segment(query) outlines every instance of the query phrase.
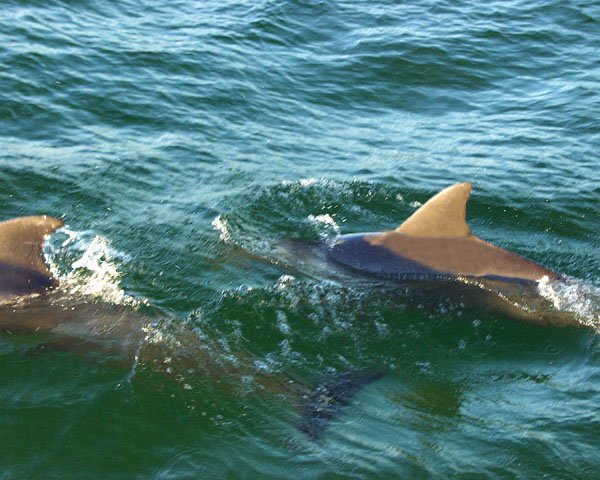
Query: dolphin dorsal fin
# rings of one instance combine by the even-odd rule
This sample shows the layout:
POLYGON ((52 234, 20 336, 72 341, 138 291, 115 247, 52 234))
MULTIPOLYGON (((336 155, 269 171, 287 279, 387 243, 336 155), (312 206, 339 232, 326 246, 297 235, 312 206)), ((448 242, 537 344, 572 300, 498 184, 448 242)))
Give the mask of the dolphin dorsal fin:
POLYGON ((472 234, 466 222, 466 206, 471 190, 471 184, 466 182, 453 185, 441 191, 431 198, 395 230, 399 233, 415 237, 448 238, 465 237, 472 234))
POLYGON ((45 238, 64 225, 62 221, 56 218, 48 216, 26 216, 0 222, 0 262, 22 268, 32 270, 48 278, 53 277, 44 260, 42 249, 45 238))

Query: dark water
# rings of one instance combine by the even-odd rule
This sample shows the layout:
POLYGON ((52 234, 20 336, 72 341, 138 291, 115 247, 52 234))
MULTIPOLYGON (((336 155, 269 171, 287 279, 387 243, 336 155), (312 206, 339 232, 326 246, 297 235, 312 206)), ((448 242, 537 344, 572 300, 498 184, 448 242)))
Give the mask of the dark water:
POLYGON ((64 282, 104 299, 129 304, 133 310, 159 309, 169 322, 158 322, 154 336, 159 343, 179 329, 193 332, 205 352, 232 368, 214 376, 189 371, 170 358, 156 359, 175 365, 159 374, 141 360, 131 369, 61 350, 30 354, 37 335, 0 336, 0 478, 600 478, 600 343, 598 333, 600 270, 600 5, 593 1, 509 2, 423 2, 203 1, 7 1, 0 17, 0 176, 2 219, 41 212, 63 218, 69 226, 47 250, 64 282), (442 303, 427 306, 411 303, 390 288, 357 282, 345 283, 288 269, 268 252, 280 238, 331 238, 338 234, 394 228, 437 190, 458 181, 474 182, 468 213, 470 226, 479 236, 583 281, 579 289, 560 292, 559 300, 579 312, 584 328, 539 327, 514 322, 503 316, 442 303), (386 376, 360 390, 316 442, 300 431, 292 396, 265 391, 252 379, 264 372, 316 385, 323 377, 361 369, 386 371, 386 376))

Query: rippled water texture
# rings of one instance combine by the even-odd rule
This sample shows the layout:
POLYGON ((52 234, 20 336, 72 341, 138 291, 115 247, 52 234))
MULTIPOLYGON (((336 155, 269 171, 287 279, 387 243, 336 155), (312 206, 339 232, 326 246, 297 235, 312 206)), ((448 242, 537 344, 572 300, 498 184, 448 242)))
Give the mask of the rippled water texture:
POLYGON ((600 7, 593 1, 475 2, 441 1, 406 4, 375 1, 39 1, 6 0, 0 16, 0 218, 45 213, 64 218, 68 229, 54 236, 44 250, 70 295, 84 299, 90 322, 112 301, 124 316, 147 316, 146 339, 133 364, 79 346, 55 349, 41 333, 0 335, 0 478, 600 478, 600 346, 598 328, 600 273, 600 7), (339 234, 394 228, 435 192, 459 180, 475 185, 467 214, 475 234, 572 277, 573 283, 543 286, 555 305, 576 310, 590 327, 564 328, 529 325, 417 289, 409 295, 396 285, 358 278, 341 278, 281 259, 274 247, 287 238, 330 239, 339 234), (301 392, 362 371, 382 378, 366 383, 317 435, 302 417, 301 392))

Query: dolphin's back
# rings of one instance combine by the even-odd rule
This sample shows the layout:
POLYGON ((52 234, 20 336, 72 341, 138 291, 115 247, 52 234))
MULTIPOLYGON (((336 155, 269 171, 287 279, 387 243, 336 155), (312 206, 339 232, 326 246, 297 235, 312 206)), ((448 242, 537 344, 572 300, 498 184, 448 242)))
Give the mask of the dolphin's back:
POLYGON ((554 272, 532 261, 482 240, 472 235, 454 238, 415 238, 403 235, 397 232, 391 232, 367 238, 369 242, 391 252, 395 255, 407 257, 436 271, 455 276, 498 278, 514 280, 536 281, 545 276, 556 277, 554 272))
POLYGON ((402 279, 414 277, 452 277, 461 276, 532 282, 545 276, 556 278, 558 274, 536 263, 480 239, 472 234, 466 222, 466 206, 471 189, 471 184, 463 183, 449 187, 435 195, 394 231, 344 236, 338 238, 329 248, 329 258, 339 263, 361 271, 402 279))
POLYGON ((404 280, 418 278, 439 277, 443 274, 407 257, 400 255, 380 246, 371 244, 368 237, 378 234, 356 234, 339 237, 334 244, 327 249, 327 255, 330 260, 359 271, 375 275, 404 280))
POLYGON ((42 274, 35 270, 5 263, 0 263, 0 297, 6 296, 21 295, 46 290, 56 285, 56 280, 50 276, 42 274))
POLYGON ((399 279, 424 278, 446 278, 460 276, 490 278, 514 281, 536 281, 545 276, 556 278, 556 273, 532 261, 483 241, 473 236, 454 238, 415 238, 395 232, 389 232, 352 235, 339 237, 329 248, 328 257, 332 260, 359 271, 399 279))

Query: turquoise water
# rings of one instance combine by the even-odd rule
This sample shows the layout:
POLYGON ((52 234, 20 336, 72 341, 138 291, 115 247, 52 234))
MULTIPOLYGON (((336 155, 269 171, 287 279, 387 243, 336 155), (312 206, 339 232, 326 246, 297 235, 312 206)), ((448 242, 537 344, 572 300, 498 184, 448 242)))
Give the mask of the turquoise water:
POLYGON ((404 5, 393 2, 233 1, 7 1, 0 17, 0 175, 2 218, 45 213, 63 218, 69 227, 54 237, 46 251, 64 284, 157 319, 152 336, 160 353, 125 366, 60 348, 39 351, 40 335, 1 335, 0 343, 0 478, 551 478, 600 478, 600 343, 599 339, 600 235, 600 6, 593 1, 509 2, 422 2, 404 5), (467 215, 472 230, 481 237, 578 279, 579 290, 563 292, 562 300, 579 312, 583 328, 542 327, 514 322, 507 317, 435 299, 428 306, 408 300, 392 288, 358 280, 346 283, 281 264, 271 247, 284 238, 325 239, 341 234, 394 228, 439 189, 460 180, 475 184, 467 215), (295 395, 262 387, 254 380, 263 373, 306 385, 317 385, 324 377, 362 368, 386 374, 358 392, 316 441, 300 431, 295 395))

